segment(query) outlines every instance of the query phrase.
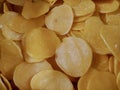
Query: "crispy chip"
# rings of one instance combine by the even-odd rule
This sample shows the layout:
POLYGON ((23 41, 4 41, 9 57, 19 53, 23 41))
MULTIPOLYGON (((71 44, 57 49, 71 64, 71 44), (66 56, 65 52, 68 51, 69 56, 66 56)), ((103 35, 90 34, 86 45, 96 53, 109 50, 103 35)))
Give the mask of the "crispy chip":
POLYGON ((118 90, 117 84, 116 83, 116 79, 114 75, 112 73, 108 72, 101 72, 103 71, 95 73, 94 74, 90 79, 88 83, 88 85, 87 90, 118 90))
POLYGON ((90 66, 92 61, 92 52, 90 47, 89 46, 83 39, 79 38, 67 37, 69 38, 64 38, 62 43, 61 44, 59 48, 57 48, 56 53, 56 62, 59 67, 67 74, 73 77, 78 77, 82 76, 86 73, 90 66))
POLYGON ((16 32, 20 33, 24 33, 31 30, 44 25, 44 21, 45 17, 44 15, 40 17, 34 19, 30 19, 28 20, 24 18, 20 15, 19 15, 15 17, 14 17, 12 21, 11 22, 7 24, 10 29, 16 32))
POLYGON ((3 15, 2 13, 2 16, 0 16, 0 28, 2 28, 2 25, 10 23, 14 18, 18 16, 18 13, 10 11, 7 12, 6 11, 3 15))
POLYGON ((41 0, 37 2, 35 2, 25 1, 25 3, 23 7, 22 14, 23 17, 27 19, 35 18, 43 15, 49 11, 49 9, 50 5, 46 2, 42 0, 41 0))
POLYGON ((2 78, 0 78, 0 89, 3 90, 7 90, 7 88, 2 80, 2 78))
POLYGON ((78 80, 77 86, 78 90, 87 90, 87 88, 89 80, 92 76, 92 74, 93 76, 95 72, 96 74, 97 70, 96 69, 90 68, 87 73, 78 80))
POLYGON ((2 80, 2 85, 4 83, 3 87, 4 86, 6 87, 1 88, 1 84, 0 86, 0 90, 8 90, 12 90, 12 88, 9 81, 8 81, 6 77, 1 74, 0 75, 0 84, 2 80), (3 88, 4 88, 5 89, 3 89, 3 88))
MULTIPOLYGON (((42 0, 48 2, 51 6, 55 4, 57 1, 58 0, 42 0)), ((37 2, 41 0, 33 0, 33 2, 37 2)), ((60 1, 61 1, 62 0, 60 0, 60 1)))
POLYGON ((79 23, 75 22, 74 21, 72 28, 70 29, 75 30, 83 30, 84 28, 85 22, 77 22, 79 23))
MULTIPOLYGON (((34 58, 25 53, 25 51, 23 52, 24 53, 24 57, 26 62, 28 62, 28 63, 40 62, 42 60, 38 58, 34 58)), ((55 64, 52 63, 53 60, 49 61, 48 61, 52 66, 54 68, 54 66, 55 64), (52 63, 52 64, 51 63, 52 63)), ((59 70, 61 70, 59 69, 59 70)))
POLYGON ((72 83, 71 82, 66 75, 59 71, 51 70, 44 70, 42 71, 41 71, 32 77, 30 84, 32 89, 35 90, 74 90, 73 87, 72 83))
POLYGON ((46 58, 48 58, 54 55, 55 53, 56 48, 57 48, 60 43, 60 40, 53 31, 49 30, 45 28, 37 28, 33 30, 32 30, 29 32, 25 34, 24 38, 23 42, 24 40, 25 52, 31 57, 36 58, 40 61, 30 61, 33 62, 38 62, 44 60, 46 58))
POLYGON ((120 30, 119 26, 114 25, 116 26, 112 25, 105 25, 107 26, 103 26, 101 29, 100 35, 103 40, 111 52, 115 57, 116 59, 120 60, 120 40, 119 42, 120 38, 120 32, 119 28, 120 30))
POLYGON ((82 1, 80 0, 63 0, 64 2, 64 4, 66 4, 72 7, 76 6, 77 5, 82 1))
POLYGON ((2 33, 3 35, 6 39, 15 40, 21 40, 22 36, 22 34, 20 34, 16 32, 15 32, 9 28, 8 27, 7 25, 3 25, 2 29, 2 33))
POLYGON ((79 4, 73 7, 74 15, 78 17, 79 16, 84 16, 94 12, 95 10, 95 3, 91 0, 82 0, 79 4), (89 8, 88 6, 89 4, 89 8))
POLYGON ((95 16, 94 16, 92 17, 91 17, 85 21, 85 27, 83 32, 80 33, 82 33, 82 37, 89 43, 93 50, 93 52, 100 54, 106 54, 110 53, 110 52, 105 44, 100 36, 100 30, 101 26, 103 26, 104 25, 102 21, 101 21, 99 17, 95 16))
POLYGON ((74 22, 82 22, 86 20, 94 14, 92 13, 90 13, 90 14, 82 16, 76 17, 75 16, 74 22))
POLYGON ((4 10, 3 8, 4 11, 3 12, 5 13, 9 11, 9 9, 6 2, 5 4, 4 2, 3 6, 4 10))
POLYGON ((120 0, 0 0, 0 90, 36 90, 97 90, 116 90, 120 89, 120 0))
POLYGON ((117 80, 115 81, 117 81, 117 85, 120 90, 120 71, 117 76, 117 80))
POLYGON ((26 53, 25 52, 24 50, 24 57, 26 62, 30 63, 42 61, 40 60, 42 59, 34 58, 30 56, 26 53))
POLYGON ((120 19, 120 14, 118 15, 106 15, 106 22, 110 25, 120 25, 120 21, 119 17, 120 19))
POLYGON ((11 80, 12 79, 14 70, 17 65, 23 61, 23 58, 20 47, 14 42, 11 40, 2 40, 1 43, 1 53, 0 66, 0 70, 3 74, 6 78, 7 76, 7 79, 11 80))
POLYGON ((64 4, 59 6, 58 6, 52 9, 48 14, 45 19, 45 23, 48 29, 52 30, 56 32, 61 35, 67 34, 70 30, 72 26, 74 16, 73 15, 72 8, 69 6, 64 4))
POLYGON ((32 64, 25 62, 23 62, 16 67, 14 73, 13 78, 15 85, 21 89, 22 90, 30 90, 31 86, 30 88, 30 80, 32 77, 34 75, 40 71, 45 70, 52 69, 51 65, 46 61, 42 61, 44 62, 36 63, 30 63, 32 64))
POLYGON ((26 1, 31 1, 32 3, 32 0, 11 0, 7 0, 7 2, 11 3, 11 4, 23 6, 25 2, 26 1))
POLYGON ((116 11, 111 13, 107 13, 105 17, 106 19, 106 23, 110 25, 120 25, 120 18, 119 20, 120 16, 120 8, 116 11))
POLYGON ((114 73, 116 77, 120 71, 120 61, 115 58, 114 61, 113 65, 114 63, 114 73))
POLYGON ((51 6, 56 3, 57 0, 44 0, 47 1, 51 6))
POLYGON ((96 4, 99 12, 104 13, 108 13, 113 12, 119 8, 119 1, 117 0, 109 0, 105 2, 102 1, 97 3, 96 4))
POLYGON ((77 37, 80 38, 78 37, 82 38, 83 36, 82 32, 84 32, 84 30, 78 31, 72 30, 70 33, 70 35, 74 37, 77 37))

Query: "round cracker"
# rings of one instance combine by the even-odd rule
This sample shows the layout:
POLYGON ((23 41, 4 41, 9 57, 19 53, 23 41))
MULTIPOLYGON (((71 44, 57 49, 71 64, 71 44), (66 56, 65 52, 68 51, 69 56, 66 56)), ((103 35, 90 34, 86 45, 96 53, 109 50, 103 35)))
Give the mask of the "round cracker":
POLYGON ((47 28, 56 32, 61 35, 67 34, 70 30, 72 26, 73 22, 73 17, 74 19, 72 8, 70 6, 63 4, 64 5, 60 5, 53 8, 48 14, 45 19, 45 24, 47 27, 47 28))

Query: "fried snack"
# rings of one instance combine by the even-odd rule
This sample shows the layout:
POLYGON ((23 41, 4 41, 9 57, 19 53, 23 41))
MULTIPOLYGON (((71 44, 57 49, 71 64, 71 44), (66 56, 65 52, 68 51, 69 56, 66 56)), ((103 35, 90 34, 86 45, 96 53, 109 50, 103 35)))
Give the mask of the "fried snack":
POLYGON ((79 1, 81 2, 77 5, 73 7, 73 9, 75 17, 88 15, 89 14, 94 12, 95 10, 95 3, 91 0, 81 0, 83 1, 79 1), (89 8, 88 6, 89 4, 89 8))
POLYGON ((59 6, 58 6, 52 9, 48 14, 45 19, 45 24, 47 27, 47 28, 56 32, 61 35, 67 34, 70 30, 72 26, 73 20, 74 18, 72 8, 69 6, 64 4, 59 6))
POLYGON ((0 0, 0 90, 47 90, 120 90, 120 0, 0 0))
POLYGON ((27 19, 36 18, 45 14, 49 11, 50 6, 49 3, 48 3, 43 0, 40 0, 37 2, 25 1, 25 3, 23 7, 22 14, 23 17, 27 19))
POLYGON ((78 90, 87 90, 89 80, 92 76, 93 74, 94 76, 94 73, 98 72, 96 69, 90 68, 87 73, 78 80, 77 86, 78 90))
POLYGON ((59 46, 60 42, 60 40, 57 36, 53 31, 46 29, 48 28, 43 28, 39 27, 41 28, 37 28, 33 30, 32 29, 29 33, 28 31, 24 36, 24 40, 23 41, 25 49, 26 54, 27 54, 31 57, 38 59, 40 60, 36 61, 38 60, 34 61, 30 61, 33 62, 39 62, 47 58, 52 57, 55 53, 56 48, 59 46))
POLYGON ((85 22, 74 22, 71 29, 74 30, 79 30, 77 31, 82 30, 83 30, 85 25, 85 22))
POLYGON ((20 15, 19 15, 15 17, 6 25, 10 28, 10 29, 18 33, 24 34, 26 32, 39 27, 42 26, 44 26, 45 22, 44 23, 45 16, 44 15, 34 19, 30 19, 28 20, 24 18, 20 15), (17 23, 17 24, 16 25, 16 23, 17 23))
POLYGON ((18 40, 16 41, 21 40, 22 36, 22 34, 16 32, 10 29, 7 25, 3 25, 2 30, 1 28, 3 36, 7 39, 14 40, 18 40))
POLYGON ((9 81, 7 80, 5 76, 3 76, 0 72, 0 90, 12 90, 12 88, 9 81))
MULTIPOLYGON (((8 2, 15 5, 23 6, 26 0, 11 0, 7 0, 7 2, 8 2)), ((33 1, 31 0, 27 0, 28 1, 33 1)))
POLYGON ((33 76, 39 72, 40 71, 45 70, 52 69, 51 65, 46 61, 42 61, 44 62, 35 63, 29 64, 31 63, 23 62, 16 67, 14 72, 13 79, 14 82, 17 87, 22 90, 30 90, 31 89, 30 85, 30 81, 32 77, 33 76))
POLYGON ((120 30, 119 26, 111 25, 106 26, 108 25, 104 26, 101 28, 101 30, 100 35, 104 42, 111 52, 113 54, 117 60, 120 60, 120 42, 119 41, 120 37, 120 33, 118 32, 120 32, 119 28, 120 30))
POLYGON ((82 1, 80 0, 63 0, 64 2, 64 4, 66 4, 72 7, 76 6, 77 5, 82 1))
POLYGON ((82 76, 87 72, 90 67, 92 60, 92 51, 90 47, 84 40, 80 38, 68 37, 69 38, 64 38, 63 41, 59 47, 57 48, 56 53, 56 59, 55 59, 58 66, 67 74, 73 77, 78 77, 82 76))
POLYGON ((116 79, 114 75, 112 73, 108 72, 98 72, 94 73, 94 74, 90 79, 88 83, 88 85, 87 90, 118 90, 117 84, 116 83, 116 79))
POLYGON ((33 76, 30 83, 32 90, 74 90, 73 86, 71 82, 66 75, 61 72, 53 70, 43 70, 45 71, 40 71, 40 72, 33 76))
POLYGON ((118 73, 117 79, 116 82, 117 80, 117 85, 120 90, 120 73, 118 73))
POLYGON ((84 30, 82 33, 82 37, 89 43, 92 48, 93 52, 100 54, 109 54, 110 52, 108 48, 104 42, 100 35, 100 31, 102 31, 100 29, 103 25, 104 27, 104 24, 99 17, 95 16, 93 16, 91 17, 85 21, 85 25, 84 30))
POLYGON ((95 4, 97 5, 97 10, 101 13, 108 13, 116 11, 119 7, 119 1, 117 0, 109 0, 105 2, 102 1, 95 4))
POLYGON ((117 78, 119 71, 120 73, 120 61, 115 58, 114 59, 114 64, 113 62, 114 66, 114 73, 117 78))
POLYGON ((3 40, 0 42, 1 50, 0 66, 0 70, 5 77, 9 80, 12 80, 15 67, 22 62, 23 62, 23 58, 22 53, 20 48, 15 42, 11 40, 5 40, 7 39, 3 40))

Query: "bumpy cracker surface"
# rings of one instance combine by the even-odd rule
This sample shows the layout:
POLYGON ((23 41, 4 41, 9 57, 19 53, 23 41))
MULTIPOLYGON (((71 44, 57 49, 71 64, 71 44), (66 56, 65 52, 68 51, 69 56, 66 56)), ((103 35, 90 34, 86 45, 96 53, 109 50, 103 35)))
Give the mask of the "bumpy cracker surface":
POLYGON ((68 38, 64 38, 63 43, 62 42, 59 48, 57 48, 56 53, 56 59, 55 59, 57 63, 58 66, 67 74, 74 77, 78 77, 82 76, 86 73, 90 66, 92 61, 92 51, 90 47, 87 42, 86 43, 83 39, 79 38, 69 37, 68 38))

